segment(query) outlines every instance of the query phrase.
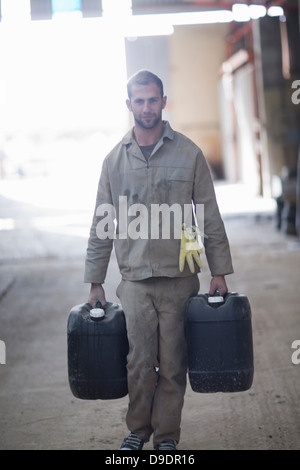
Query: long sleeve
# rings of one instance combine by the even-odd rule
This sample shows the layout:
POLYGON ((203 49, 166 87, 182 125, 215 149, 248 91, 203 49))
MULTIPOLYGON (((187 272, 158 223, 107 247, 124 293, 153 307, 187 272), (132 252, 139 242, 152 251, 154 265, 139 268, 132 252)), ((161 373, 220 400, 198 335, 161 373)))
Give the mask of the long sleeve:
MULTIPOLYGON (((95 208, 93 218, 88 244, 85 265, 84 281, 88 283, 104 283, 110 258, 113 245, 113 240, 111 236, 105 239, 100 239, 97 233, 97 226, 103 217, 97 215, 97 211, 100 205, 104 204, 108 204, 112 206, 112 200, 108 176, 106 159, 103 164, 102 170, 99 182, 95 208)), ((113 225, 113 219, 109 222, 113 225)), ((112 214, 108 214, 108 216, 112 216, 112 214)))
POLYGON ((204 231, 205 235, 204 242, 205 252, 208 264, 212 275, 224 275, 233 273, 233 269, 229 245, 223 221, 221 217, 217 203, 211 175, 206 160, 200 151, 197 160, 194 184, 194 191, 193 198, 195 204, 204 204, 204 231))

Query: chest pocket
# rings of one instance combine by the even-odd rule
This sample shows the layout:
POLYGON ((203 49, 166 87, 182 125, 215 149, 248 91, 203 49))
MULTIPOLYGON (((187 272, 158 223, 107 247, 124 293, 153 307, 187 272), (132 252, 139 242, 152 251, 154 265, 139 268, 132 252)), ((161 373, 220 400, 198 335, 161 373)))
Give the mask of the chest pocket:
POLYGON ((193 188, 193 175, 194 177, 193 169, 185 168, 168 168, 167 174, 168 196, 168 200, 169 204, 177 203, 182 204, 189 204, 192 198, 193 188))

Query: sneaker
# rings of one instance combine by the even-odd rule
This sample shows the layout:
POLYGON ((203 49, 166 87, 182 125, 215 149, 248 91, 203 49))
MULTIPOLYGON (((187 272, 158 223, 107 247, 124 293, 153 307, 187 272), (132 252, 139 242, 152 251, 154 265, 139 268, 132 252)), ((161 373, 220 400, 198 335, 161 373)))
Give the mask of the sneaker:
POLYGON ((145 440, 141 440, 137 435, 131 432, 127 438, 125 438, 119 450, 142 450, 145 440))
POLYGON ((164 441, 163 441, 156 446, 156 450, 162 450, 160 451, 169 450, 178 450, 176 449, 177 441, 175 440, 166 440, 164 441))

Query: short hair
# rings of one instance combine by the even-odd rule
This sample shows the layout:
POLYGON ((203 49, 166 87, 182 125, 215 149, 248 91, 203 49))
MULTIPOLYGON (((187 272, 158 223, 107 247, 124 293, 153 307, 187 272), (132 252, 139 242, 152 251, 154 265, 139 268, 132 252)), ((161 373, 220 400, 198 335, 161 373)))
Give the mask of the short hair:
POLYGON ((127 88, 128 98, 131 99, 132 95, 132 86, 137 85, 147 85, 150 83, 155 83, 158 87, 159 88, 161 93, 161 97, 165 96, 164 95, 164 92, 163 85, 162 81, 158 76, 151 72, 143 69, 137 72, 129 78, 129 79, 127 83, 127 88))

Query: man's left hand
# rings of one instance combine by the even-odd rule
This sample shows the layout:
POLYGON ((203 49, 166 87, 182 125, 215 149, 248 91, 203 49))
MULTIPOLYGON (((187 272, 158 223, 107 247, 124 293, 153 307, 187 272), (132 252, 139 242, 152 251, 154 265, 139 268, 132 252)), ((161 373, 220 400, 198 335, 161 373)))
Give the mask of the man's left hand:
POLYGON ((210 296, 214 295, 215 291, 218 290, 221 296, 224 296, 228 291, 227 285, 225 279, 226 278, 222 275, 216 275, 215 277, 214 275, 211 281, 209 293, 210 296))

